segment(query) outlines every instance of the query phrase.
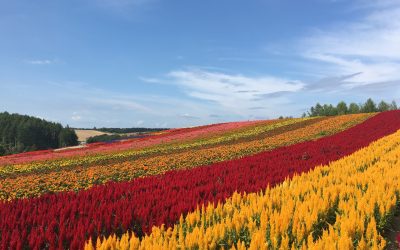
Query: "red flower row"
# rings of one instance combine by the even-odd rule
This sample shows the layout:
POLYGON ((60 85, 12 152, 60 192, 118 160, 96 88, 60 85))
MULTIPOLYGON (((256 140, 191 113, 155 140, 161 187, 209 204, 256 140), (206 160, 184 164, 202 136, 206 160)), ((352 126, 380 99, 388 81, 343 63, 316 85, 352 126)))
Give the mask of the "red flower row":
POLYGON ((400 111, 391 111, 376 115, 365 122, 335 135, 270 151, 239 159, 196 168, 191 170, 172 171, 164 175, 149 177, 122 183, 111 183, 76 193, 70 192, 57 194, 0 204, 0 247, 5 250, 9 247, 20 249, 28 246, 33 249, 40 249, 44 248, 57 249, 67 248, 74 249, 82 248, 88 237, 107 236, 113 233, 119 235, 128 230, 133 230, 138 236, 149 232, 152 226, 164 224, 170 226, 178 220, 180 215, 196 208, 196 206, 210 202, 222 202, 235 191, 244 192, 254 192, 264 189, 268 185, 273 186, 296 173, 300 173, 350 154, 376 140, 400 129, 400 111))
POLYGON ((62 158, 74 156, 78 156, 96 153, 111 152, 136 148, 141 148, 167 142, 197 138, 202 136, 224 132, 255 124, 261 121, 245 121, 243 122, 237 122, 214 124, 188 128, 171 129, 160 134, 155 134, 143 137, 110 143, 97 143, 89 144, 82 148, 78 148, 62 150, 43 150, 23 153, 0 157, 0 165, 9 164, 19 164, 24 163, 62 158))

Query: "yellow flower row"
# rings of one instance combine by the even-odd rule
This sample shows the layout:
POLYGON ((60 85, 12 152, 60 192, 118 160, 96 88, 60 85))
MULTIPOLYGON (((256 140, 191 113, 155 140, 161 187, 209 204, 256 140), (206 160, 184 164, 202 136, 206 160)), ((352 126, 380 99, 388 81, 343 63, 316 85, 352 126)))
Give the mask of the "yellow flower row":
MULTIPOLYGON (((127 232, 119 239, 114 235, 104 240, 96 239, 96 249, 215 249, 220 248, 229 249, 385 249, 386 242, 381 234, 392 218, 397 206, 400 202, 400 131, 381 139, 347 157, 334 162, 327 166, 322 166, 300 176, 296 176, 271 189, 267 188, 265 192, 245 194, 235 194, 223 204, 203 206, 185 217, 181 216, 180 222, 172 228, 154 227, 151 234, 140 240, 127 232)), ((92 244, 87 243, 85 249, 93 249, 92 244)))
POLYGON ((63 168, 58 171, 33 173, 6 178, 0 182, 0 199, 7 200, 41 195, 42 193, 84 189, 92 187, 95 184, 101 184, 111 181, 124 181, 143 176, 162 174, 169 170, 192 168, 198 166, 226 160, 239 158, 246 155, 252 154, 282 146, 294 144, 300 142, 315 139, 327 135, 337 133, 365 120, 371 115, 359 114, 361 115, 348 115, 328 118, 307 126, 285 132, 263 139, 227 145, 221 145, 214 147, 181 152, 157 156, 152 156, 140 158, 136 160, 108 164, 90 165, 83 164, 70 170, 63 168))

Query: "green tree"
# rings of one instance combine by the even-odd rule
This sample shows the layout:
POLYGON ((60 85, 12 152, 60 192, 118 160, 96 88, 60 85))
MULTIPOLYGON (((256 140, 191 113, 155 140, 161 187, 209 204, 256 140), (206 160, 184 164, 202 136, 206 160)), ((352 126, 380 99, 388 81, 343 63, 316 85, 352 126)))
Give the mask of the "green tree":
POLYGON ((4 145, 0 144, 0 156, 7 154, 6 153, 6 149, 4 145))
POLYGON ((342 101, 338 103, 336 108, 337 110, 337 114, 339 115, 343 115, 348 113, 348 109, 347 104, 343 101, 342 101))
POLYGON ((59 137, 59 146, 61 147, 65 147, 78 145, 78 138, 74 130, 69 128, 68 125, 67 127, 61 130, 59 137))
POLYGON ((9 154, 40 149, 58 148, 60 141, 64 143, 71 144, 69 143, 75 144, 74 139, 76 136, 73 130, 66 133, 64 131, 63 139, 60 140, 60 134, 63 129, 62 125, 58 123, 50 122, 38 118, 25 115, 15 114, 11 114, 7 112, 0 113, 0 144, 3 149, 0 150, 2 154, 9 154), (67 140, 66 138, 73 138, 67 140), (64 134, 69 134, 68 136, 64 134))
POLYGON ((388 111, 390 109, 390 105, 385 102, 382 100, 378 105, 378 111, 381 112, 388 111))
POLYGON ((315 115, 313 116, 320 116, 324 115, 324 110, 323 106, 321 106, 318 102, 315 107, 315 113, 314 111, 315 115))
POLYGON ((362 108, 362 112, 367 113, 377 112, 378 111, 375 103, 370 97, 363 106, 362 108))
POLYGON ((393 100, 391 104, 390 105, 390 110, 397 110, 398 108, 397 103, 393 100))
POLYGON ((336 107, 335 107, 331 104, 327 105, 329 104, 324 104, 323 107, 323 112, 322 112, 324 116, 333 116, 337 115, 337 111, 336 107))
POLYGON ((360 106, 358 104, 354 103, 350 103, 348 110, 348 113, 353 114, 361 113, 360 112, 360 106))

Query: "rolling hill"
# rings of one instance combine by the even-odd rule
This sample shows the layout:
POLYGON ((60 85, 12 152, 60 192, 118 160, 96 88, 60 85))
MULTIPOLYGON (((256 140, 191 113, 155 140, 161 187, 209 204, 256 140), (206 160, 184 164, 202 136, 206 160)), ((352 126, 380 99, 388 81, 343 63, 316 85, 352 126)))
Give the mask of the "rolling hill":
POLYGON ((99 143, 88 147, 59 151, 40 151, 0 157, 0 249, 94 249, 217 249, 310 248, 323 249, 333 246, 342 249, 354 248, 367 249, 389 247, 396 234, 390 233, 391 224, 398 219, 400 199, 400 134, 400 110, 387 112, 330 116, 322 116, 214 124, 192 128, 172 129, 153 133, 149 136, 112 143, 99 143))

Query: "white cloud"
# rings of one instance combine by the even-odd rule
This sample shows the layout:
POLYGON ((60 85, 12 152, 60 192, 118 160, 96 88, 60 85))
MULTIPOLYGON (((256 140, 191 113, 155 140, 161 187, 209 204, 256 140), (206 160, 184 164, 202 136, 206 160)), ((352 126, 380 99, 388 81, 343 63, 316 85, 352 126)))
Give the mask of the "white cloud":
POLYGON ((151 83, 161 83, 162 81, 160 79, 156 78, 142 77, 138 77, 138 79, 144 82, 151 83))
POLYGON ((115 110, 120 110, 122 109, 135 111, 146 112, 152 112, 152 109, 149 108, 135 101, 127 99, 116 98, 112 97, 107 99, 103 98, 92 97, 87 99, 99 105, 104 105, 109 107, 115 110))
POLYGON ((370 84, 376 84, 395 81, 400 81, 400 18, 400 1, 385 1, 385 4, 375 5, 367 0, 369 14, 357 22, 343 23, 334 28, 323 31, 318 31, 303 41, 300 47, 304 51, 303 56, 309 59, 325 63, 324 67, 329 68, 331 73, 336 76, 341 75, 348 75, 355 74, 351 77, 346 79, 341 83, 345 86, 350 88, 360 86, 366 86, 370 84))
POLYGON ((140 120, 136 122, 136 126, 140 126, 144 124, 144 121, 142 120, 140 120))
POLYGON ((209 123, 208 113, 215 112, 223 115, 227 122, 245 118, 238 116, 232 116, 220 107, 184 97, 173 97, 166 95, 154 95, 143 93, 103 89, 87 83, 74 81, 63 81, 61 82, 34 82, 21 84, 11 83, 5 86, 0 85, 0 99, 9 112, 16 112, 24 114, 34 114, 49 119, 76 127, 99 127, 103 126, 110 127, 129 127, 133 126, 160 127, 174 127, 191 126, 209 123), (26 101, 23 102, 15 102, 15 96, 26 101))
POLYGON ((24 62, 28 64, 39 65, 46 65, 53 64, 57 61, 55 60, 46 59, 43 59, 39 60, 24 60, 24 62))
POLYGON ((230 74, 212 71, 198 69, 172 71, 167 75, 172 79, 171 82, 183 88, 189 96, 208 101, 218 104, 231 112, 247 113, 250 107, 259 106, 263 106, 265 101, 260 96, 277 93, 288 92, 295 92, 301 90, 304 86, 303 82, 269 76, 255 77, 251 77, 238 74, 230 74))
POLYGON ((78 121, 82 119, 82 117, 78 115, 74 115, 70 118, 74 121, 78 121))
POLYGON ((189 120, 194 119, 201 119, 199 117, 191 115, 187 113, 183 114, 180 115, 180 117, 187 119, 191 119, 189 120))

